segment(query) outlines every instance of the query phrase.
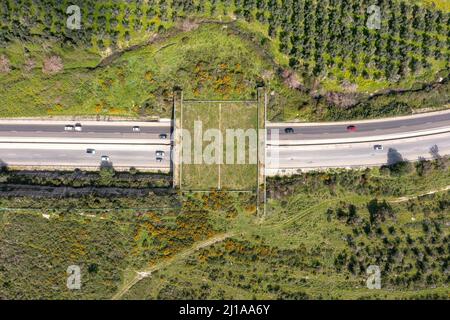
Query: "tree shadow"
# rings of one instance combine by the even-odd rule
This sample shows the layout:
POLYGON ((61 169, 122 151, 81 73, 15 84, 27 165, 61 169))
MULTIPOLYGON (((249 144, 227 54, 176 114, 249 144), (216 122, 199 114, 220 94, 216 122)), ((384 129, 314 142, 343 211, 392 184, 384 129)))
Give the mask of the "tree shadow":
POLYGON ((434 145, 430 148, 429 152, 431 156, 434 160, 437 160, 442 158, 440 154, 439 153, 439 148, 436 144, 434 145))
POLYGON ((1 158, 0 160, 0 172, 3 172, 8 170, 8 166, 6 162, 4 162, 1 158))
POLYGON ((114 170, 114 167, 112 162, 110 161, 101 161, 100 165, 100 169, 114 170))
POLYGON ((401 154, 395 149, 394 148, 390 148, 388 149, 387 158, 387 165, 390 166, 397 164, 397 163, 405 161, 405 160, 401 154))

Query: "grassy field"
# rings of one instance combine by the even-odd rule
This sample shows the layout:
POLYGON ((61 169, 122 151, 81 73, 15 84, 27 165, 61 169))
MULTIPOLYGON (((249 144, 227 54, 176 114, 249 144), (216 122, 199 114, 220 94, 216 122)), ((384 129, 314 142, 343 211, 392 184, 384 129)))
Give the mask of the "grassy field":
MULTIPOLYGON (((337 92, 347 101, 369 98, 370 94, 387 90, 412 89, 448 76, 448 5, 446 1, 414 1, 425 5, 416 10, 413 4, 400 5, 396 0, 383 6, 382 28, 377 32, 366 29, 367 13, 358 1, 349 1, 344 9, 319 1, 297 1, 290 7, 263 0, 258 8, 255 3, 216 1, 170 2, 165 6, 158 2, 85 1, 81 5, 86 15, 82 32, 70 32, 60 21, 66 3, 37 5, 21 1, 6 0, 3 4, 5 18, 0 22, 3 29, 9 32, 6 38, 0 37, 0 55, 2 63, 0 77, 3 105, 0 109, 0 117, 62 116, 125 116, 129 117, 170 116, 174 87, 184 89, 186 97, 198 99, 254 99, 256 85, 264 84, 272 94, 269 118, 279 120, 316 120, 337 119, 344 114, 349 119, 362 115, 359 109, 374 109, 373 116, 409 113, 417 107, 412 96, 406 108, 392 108, 391 104, 343 105, 327 99, 330 92, 337 92), (113 61, 109 61, 96 69, 101 60, 128 49, 133 49, 113 61), (52 58, 61 60, 55 72, 44 72, 52 58), (11 12, 16 12, 31 24, 21 28, 14 27, 20 23, 11 12), (153 42, 138 49, 132 46, 153 42), (311 19, 302 19, 302 14, 308 14, 311 19), (318 102, 315 98, 319 95, 324 98, 318 102), (417 20, 410 19, 413 13, 417 20)), ((439 108, 448 103, 448 88, 443 98, 428 103, 431 108, 439 108)), ((428 100, 436 90, 424 90, 422 100, 428 100)))
POLYGON ((247 137, 244 146, 245 156, 244 163, 238 163, 238 139, 233 140, 234 147, 233 151, 234 159, 230 158, 231 162, 227 160, 229 150, 227 150, 227 130, 242 130, 244 134, 248 129, 252 130, 256 137, 258 124, 257 119, 257 103, 227 102, 196 102, 184 101, 182 111, 182 130, 189 130, 192 139, 190 163, 183 163, 181 170, 182 189, 189 190, 208 190, 212 189, 231 190, 255 190, 257 183, 257 162, 252 163, 250 155, 254 155, 258 152, 247 137), (195 136, 202 141, 203 156, 211 155, 215 157, 217 151, 207 152, 207 146, 212 143, 208 141, 203 141, 202 137, 208 129, 218 130, 221 134, 222 143, 217 150, 221 154, 214 163, 210 164, 203 162, 199 164, 195 164, 195 136), (202 124, 202 132, 193 130, 196 121, 202 124))
POLYGON ((177 87, 184 89, 185 98, 230 100, 255 99, 257 82, 263 72, 271 68, 269 63, 251 49, 248 43, 228 30, 216 25, 206 25, 187 33, 181 33, 150 45, 124 54, 107 66, 93 69, 100 62, 100 57, 82 50, 74 51, 63 49, 56 43, 44 50, 35 45, 22 44, 16 43, 3 50, 9 56, 16 57, 12 60, 13 70, 7 75, 0 74, 0 85, 5 89, 2 95, 4 105, 0 110, 0 116, 6 117, 17 116, 51 116, 68 115, 131 116, 135 117, 156 116, 170 117, 172 111, 173 89, 177 87), (64 66, 63 72, 54 75, 44 75, 41 70, 42 61, 52 54, 61 55, 64 66), (29 51, 26 56, 32 56, 35 61, 35 68, 25 72, 21 66, 25 59, 24 49, 29 51))
POLYGON ((213 193, 205 197, 197 195, 168 200, 159 192, 137 200, 142 207, 136 205, 131 209, 127 209, 125 204, 105 198, 90 196, 89 201, 99 204, 100 208, 89 208, 88 201, 78 199, 77 206, 65 209, 62 203, 67 203, 67 199, 41 199, 18 197, 11 199, 0 197, 2 210, 0 210, 0 256, 2 263, 0 270, 0 299, 110 299, 130 274, 159 262, 165 261, 199 241, 204 241, 223 231, 228 221, 240 213, 253 214, 250 204, 253 200, 245 194, 219 194, 213 193), (72 265, 78 265, 81 270, 81 290, 71 290, 66 287, 67 276, 66 269, 72 265), (153 201, 157 204, 153 210, 141 202, 153 201), (28 201, 34 201, 36 208, 30 208, 28 201), (178 207, 178 201, 182 201, 182 208, 178 207), (111 203, 111 208, 104 204, 101 202, 111 203))
MULTIPOLYGON (((151 276, 139 281, 124 291, 120 298, 132 299, 263 299, 385 299, 413 299, 448 298, 448 276, 445 272, 448 249, 449 232, 450 170, 446 159, 432 162, 426 161, 408 166, 362 170, 336 170, 325 172, 311 172, 291 177, 268 179, 269 200, 267 213, 263 220, 256 216, 255 193, 212 192, 165 196, 161 189, 143 197, 110 200, 94 195, 75 199, 37 198, 26 196, 0 196, 0 257, 2 264, 0 271, 0 298, 5 299, 19 298, 68 299, 108 299, 124 288, 137 273, 160 266, 151 276), (382 290, 366 289, 366 267, 372 264, 381 267, 382 290), (66 286, 68 265, 80 265, 82 273, 82 290, 69 290, 66 286)), ((32 180, 28 178, 21 183, 29 183, 36 187, 62 184, 54 179, 32 180)), ((117 177, 116 183, 125 183, 124 177, 117 177)), ((20 179, 17 172, 10 179, 20 179)), ((62 187, 73 184, 68 179, 62 187)))
POLYGON ((399 176, 394 171, 373 169, 364 171, 339 171, 324 173, 310 173, 287 179, 275 178, 269 182, 270 202, 265 222, 257 223, 251 216, 239 215, 227 225, 227 232, 234 232, 235 236, 203 249, 160 270, 135 285, 124 297, 130 299, 378 299, 448 299, 448 279, 444 269, 448 253, 447 243, 449 236, 448 222, 450 193, 447 189, 450 181, 450 172, 448 168, 443 168, 427 163, 425 173, 421 170, 412 168, 399 176), (366 268, 370 265, 378 265, 381 270, 381 290, 371 290, 366 287, 366 268), (420 196, 431 191, 435 193, 420 196))
POLYGON ((448 1, 444 0, 416 0, 413 2, 415 2, 419 4, 425 4, 425 5, 437 8, 445 12, 450 12, 450 4, 448 1))

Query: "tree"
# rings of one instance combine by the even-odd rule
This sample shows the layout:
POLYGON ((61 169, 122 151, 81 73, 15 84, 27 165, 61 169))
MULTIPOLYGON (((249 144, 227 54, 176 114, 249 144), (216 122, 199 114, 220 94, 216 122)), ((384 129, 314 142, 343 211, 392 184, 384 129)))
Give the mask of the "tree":
POLYGON ((394 217, 394 212, 390 204, 383 200, 383 202, 379 202, 377 198, 373 199, 367 204, 367 208, 369 212, 370 218, 370 222, 372 225, 376 224, 380 222, 384 222, 388 217, 394 217))

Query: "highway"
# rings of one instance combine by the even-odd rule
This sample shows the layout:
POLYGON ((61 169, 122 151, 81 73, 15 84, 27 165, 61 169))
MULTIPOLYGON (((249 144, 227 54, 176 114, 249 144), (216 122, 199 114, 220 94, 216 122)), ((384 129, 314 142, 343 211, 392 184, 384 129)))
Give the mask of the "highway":
POLYGON ((171 121, 155 122, 130 122, 84 121, 48 121, 32 120, 24 121, 0 120, 0 142, 7 141, 11 141, 11 138, 27 137, 40 138, 57 138, 80 139, 109 139, 114 140, 118 139, 155 140, 160 140, 160 134, 166 134, 170 139, 171 127, 171 121), (82 131, 64 131, 65 125, 70 125, 74 126, 77 122, 82 124, 82 131), (140 132, 132 132, 135 126, 139 127, 140 132))
POLYGON ((420 133, 427 130, 434 129, 432 130, 441 129, 444 131, 450 131, 450 111, 441 111, 427 114, 422 114, 395 118, 357 121, 351 121, 328 123, 270 123, 267 125, 268 133, 268 140, 271 140, 272 134, 272 130, 279 130, 279 139, 282 143, 287 140, 297 141, 297 144, 301 144, 308 140, 346 139, 351 138, 358 138, 385 135, 395 135, 405 133, 420 133), (348 125, 354 125, 357 131, 351 132, 347 131, 348 125), (284 133, 286 128, 292 128, 295 132, 288 134, 284 133))
POLYGON ((383 146, 383 150, 374 150, 374 143, 325 144, 321 145, 287 146, 269 146, 267 152, 266 167, 269 175, 280 173, 284 170, 295 169, 310 170, 323 168, 380 166, 392 161, 401 159, 405 160, 416 161, 420 157, 428 159, 432 158, 430 151, 431 147, 437 144, 439 155, 450 155, 450 133, 443 134, 398 140, 388 140, 379 143, 383 146))
POLYGON ((138 169, 170 171, 171 141, 171 121, 153 122, 121 121, 114 122, 104 121, 77 121, 23 120, 0 120, 0 164, 21 168, 65 168, 69 169, 80 168, 96 169, 103 165, 109 165, 119 170, 134 167, 138 169), (82 124, 82 131, 65 131, 65 125, 75 126, 76 122, 82 124), (165 155, 160 163, 156 159, 156 151, 164 151, 165 155), (107 164, 100 160, 103 155, 108 156, 110 160, 107 164), (86 149, 95 149, 95 154, 88 154, 86 149), (139 127, 139 132, 132 132, 135 126, 139 127), (166 134, 166 139, 161 138, 160 134, 166 134))
MULTIPOLYGON (((340 167, 375 166, 387 163, 389 149, 394 149, 406 159, 415 160, 419 157, 430 158, 429 149, 436 144, 441 155, 450 154, 450 110, 425 114, 387 119, 328 123, 268 123, 267 157, 266 161, 269 174, 277 173, 281 170, 289 170, 340 167), (272 130, 279 130, 279 140, 275 140, 272 130), (346 129, 349 124, 355 126, 357 130, 351 132, 346 129), (383 150, 374 150, 375 143, 383 146, 383 150), (285 128, 292 128, 294 133, 286 133, 285 128)), ((51 168, 64 167, 98 168, 102 154, 109 156, 114 167, 125 169, 131 167, 146 169, 170 170, 171 120, 158 122, 120 121, 63 121, 41 120, 0 120, 0 162, 13 167, 47 167, 51 168), (63 130, 66 125, 74 125, 79 122, 83 125, 81 132, 63 130), (165 151, 166 155, 162 162, 156 162, 155 150, 165 151), (91 155, 85 151, 90 148, 96 149, 96 155, 91 155), (140 132, 133 132, 133 126, 139 126, 140 132), (167 134, 166 140, 161 138, 160 134, 167 134)))
POLYGON ((107 165, 112 166, 116 169, 128 169, 132 167, 145 170, 150 169, 165 171, 170 171, 170 145, 132 145, 110 144, 78 144, 38 143, 18 143, 8 144, 0 143, 0 163, 16 167, 26 167, 45 168, 50 169, 59 167, 68 169, 83 168, 90 168, 94 169, 98 168, 102 165, 107 165), (161 162, 156 162, 156 151, 164 151, 165 154, 161 162), (102 162, 101 158, 104 154, 110 158, 110 163, 102 162), (91 154, 87 153, 87 149, 94 149, 96 154, 91 154))
POLYGON ((267 174, 271 175, 294 172, 300 169, 304 171, 308 170, 343 167, 361 167, 380 166, 386 164, 394 159, 401 159, 415 161, 420 157, 428 159, 433 158, 429 150, 436 144, 440 155, 450 155, 450 111, 441 111, 427 114, 385 119, 328 123, 274 123, 268 124, 268 131, 279 130, 279 139, 275 140, 273 135, 268 133, 266 160, 267 174), (356 126, 356 131, 351 132, 346 129, 350 125, 356 126), (294 133, 285 133, 285 128, 292 128, 294 133), (381 145, 384 150, 375 150, 374 145, 381 145))

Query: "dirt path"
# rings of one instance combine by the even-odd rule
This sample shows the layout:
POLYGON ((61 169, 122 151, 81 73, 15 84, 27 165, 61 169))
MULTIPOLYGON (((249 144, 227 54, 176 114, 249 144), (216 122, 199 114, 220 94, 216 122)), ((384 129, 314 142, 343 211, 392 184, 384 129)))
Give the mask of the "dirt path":
POLYGON ((419 198, 419 197, 434 194, 439 192, 443 192, 449 190, 450 190, 450 186, 448 186, 446 187, 441 189, 435 190, 430 191, 426 193, 413 196, 409 196, 401 197, 396 200, 390 201, 392 203, 398 203, 405 202, 409 200, 419 198))
POLYGON ((161 269, 166 267, 191 255, 197 251, 201 249, 215 244, 233 236, 235 234, 231 233, 226 233, 217 235, 213 237, 197 243, 191 247, 175 255, 171 258, 164 261, 151 266, 149 268, 139 271, 135 270, 136 276, 131 280, 125 283, 119 290, 112 298, 112 300, 117 300, 121 298, 126 293, 137 283, 143 279, 149 277, 154 272, 161 269))

